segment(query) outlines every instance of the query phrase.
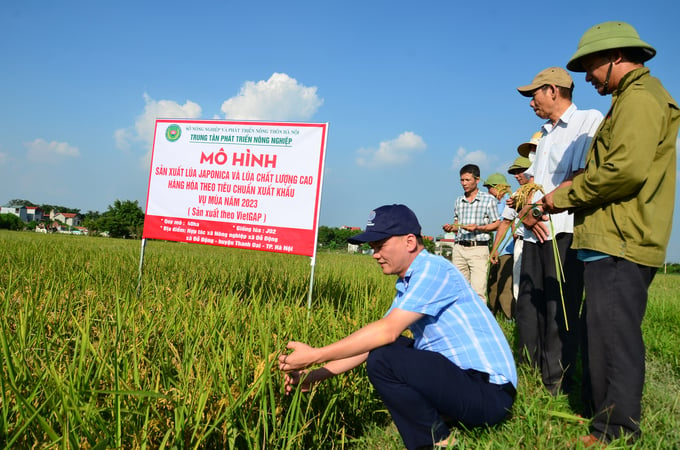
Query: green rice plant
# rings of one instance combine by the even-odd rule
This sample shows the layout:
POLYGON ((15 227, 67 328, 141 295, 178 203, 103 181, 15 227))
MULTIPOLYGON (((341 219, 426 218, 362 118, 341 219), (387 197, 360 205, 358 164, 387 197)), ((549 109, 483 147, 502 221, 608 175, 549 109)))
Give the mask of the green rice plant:
MULTIPOLYGON (((310 393, 296 392, 286 397, 276 359, 291 339, 319 346, 328 344, 383 316, 394 294, 394 277, 385 277, 369 256, 326 253, 317 255, 311 312, 306 309, 311 260, 305 257, 157 241, 147 243, 141 290, 137 293, 140 241, 0 231, 0 390, 0 448, 145 448, 307 449, 311 448, 402 449, 402 443, 388 414, 361 367, 315 386, 310 393)), ((648 314, 643 326, 648 349, 648 369, 643 408, 643 438, 636 448, 671 448, 680 440, 677 386, 680 379, 677 350, 680 339, 676 330, 680 312, 675 293, 680 287, 680 277, 658 275, 651 287, 648 314)), ((497 427, 454 431, 460 448, 563 448, 564 443, 587 432, 587 419, 580 419, 572 397, 548 395, 534 369, 519 367, 519 394, 511 417, 497 427)), ((500 323, 509 340, 515 339, 513 323, 500 323)))

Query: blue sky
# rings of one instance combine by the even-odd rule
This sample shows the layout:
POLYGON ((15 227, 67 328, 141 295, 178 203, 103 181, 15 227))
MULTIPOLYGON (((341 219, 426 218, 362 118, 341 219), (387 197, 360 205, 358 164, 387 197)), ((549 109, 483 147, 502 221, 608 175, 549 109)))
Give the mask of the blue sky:
MULTIPOLYGON (((117 199, 146 201, 153 124, 156 117, 329 122, 329 128, 320 224, 364 226, 370 209, 386 203, 406 203, 419 215, 425 234, 436 236, 450 219, 454 198, 461 193, 457 169, 468 161, 481 165, 482 177, 507 168, 517 155, 516 146, 529 139, 541 123, 515 88, 529 83, 537 72, 549 66, 565 66, 584 30, 606 20, 628 20, 659 53, 647 64, 675 98, 680 100, 680 41, 677 37, 678 4, 666 1, 568 2, 561 5, 538 2, 362 1, 346 0, 342 2, 122 1, 117 2, 8 0, 0 2, 0 137, 0 204, 15 198, 102 212, 117 199)), ((582 109, 594 108, 606 113, 611 97, 599 97, 581 74, 575 74, 575 103, 582 109)), ((677 210, 668 261, 680 262, 680 214, 677 210)))

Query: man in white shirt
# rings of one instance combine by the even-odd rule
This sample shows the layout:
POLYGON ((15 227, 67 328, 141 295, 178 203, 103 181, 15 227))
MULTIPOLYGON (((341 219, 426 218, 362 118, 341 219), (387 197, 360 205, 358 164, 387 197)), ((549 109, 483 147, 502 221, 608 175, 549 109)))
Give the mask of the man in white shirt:
MULTIPOLYGON (((520 214, 525 225, 524 248, 516 315, 521 356, 541 370, 543 383, 551 393, 569 392, 581 338, 583 316, 579 315, 583 294, 583 264, 578 261, 575 251, 570 249, 573 236, 573 217, 566 212, 549 216, 551 224, 541 210, 527 206, 520 214), (564 279, 558 280, 559 270, 553 250, 553 238, 557 246, 564 279), (548 238, 536 238, 535 227, 541 227, 548 238)), ((573 80, 566 70, 558 67, 550 67, 540 72, 529 85, 517 88, 521 95, 531 98, 530 105, 538 117, 546 120, 541 129, 542 137, 537 145, 535 158, 527 173, 546 193, 551 191, 583 169, 586 153, 603 117, 598 110, 579 110, 572 102, 573 80)), ((536 190, 531 201, 535 203, 544 195, 536 190)), ((587 366, 583 372, 587 379, 587 366)), ((584 390, 588 390, 587 381, 584 390)))

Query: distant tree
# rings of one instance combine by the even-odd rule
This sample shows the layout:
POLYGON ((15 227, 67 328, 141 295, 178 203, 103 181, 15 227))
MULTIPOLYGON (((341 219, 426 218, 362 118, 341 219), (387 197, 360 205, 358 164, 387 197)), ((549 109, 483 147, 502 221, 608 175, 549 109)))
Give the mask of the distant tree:
POLYGON ((337 229, 332 227, 324 226, 320 226, 318 233, 318 246, 324 248, 331 249, 335 249, 336 245, 335 240, 335 233, 337 229))
POLYGON ((15 206, 13 207, 20 206, 37 206, 37 205, 28 200, 22 199, 12 199, 6 204, 9 206, 15 206))
POLYGON ((74 208, 69 208, 64 206, 58 205, 43 204, 39 205, 41 209, 44 213, 49 215, 50 211, 54 210, 55 212, 68 213, 80 214, 80 209, 74 208))
POLYGON ((84 219, 81 223, 83 227, 87 229, 90 236, 95 236, 99 233, 101 226, 100 227, 101 220, 89 219, 84 219))
POLYGON ((88 219, 96 220, 100 218, 102 215, 99 211, 95 211, 89 210, 87 212, 82 214, 83 218, 83 220, 88 219))
POLYGON ((665 273, 671 274, 675 274, 680 273, 680 264, 674 263, 667 263, 664 268, 660 269, 661 271, 665 271, 665 273))
POLYGON ((427 251, 433 254, 434 254, 436 249, 436 245, 434 241, 430 239, 426 238, 424 238, 424 245, 427 251))
POLYGON ((144 218, 144 213, 137 201, 121 201, 117 199, 112 205, 109 205, 108 210, 102 214, 102 216, 97 223, 102 231, 108 231, 111 237, 128 238, 140 238, 142 233, 144 218))
POLYGON ((102 219, 102 214, 97 211, 88 210, 84 215, 83 213, 82 226, 87 228, 90 236, 96 236, 101 229, 102 219))
POLYGON ((24 225, 21 219, 17 216, 13 214, 0 214, 0 229, 19 230, 23 229, 24 225))
POLYGON ((318 246, 322 247, 326 247, 331 240, 333 231, 330 227, 326 226, 320 226, 318 230, 318 246))
POLYGON ((347 239, 354 235, 359 234, 361 230, 352 230, 348 228, 341 228, 324 226, 320 226, 318 233, 318 246, 324 248, 331 250, 342 249, 347 249, 347 239))
POLYGON ((363 231, 357 229, 339 228, 336 234, 336 241, 339 248, 347 249, 348 239, 355 235, 359 234, 363 231))

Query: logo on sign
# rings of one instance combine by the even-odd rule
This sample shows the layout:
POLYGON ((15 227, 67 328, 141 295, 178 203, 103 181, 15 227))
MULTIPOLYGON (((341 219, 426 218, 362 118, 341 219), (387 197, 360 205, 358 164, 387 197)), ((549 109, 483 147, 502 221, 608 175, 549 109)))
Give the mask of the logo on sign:
POLYGON ((170 125, 169 125, 166 131, 165 135, 167 140, 171 142, 177 141, 180 138, 181 134, 181 129, 179 125, 174 124, 170 125))

